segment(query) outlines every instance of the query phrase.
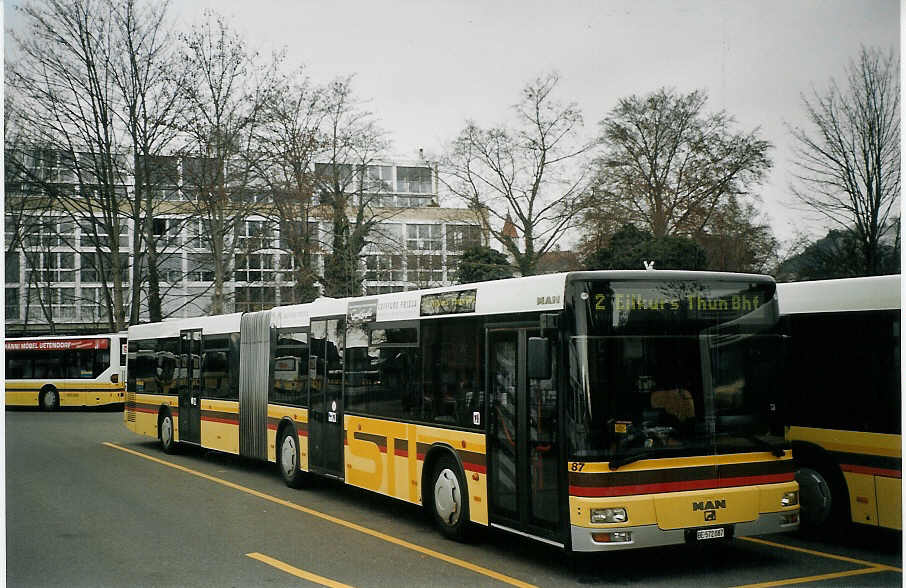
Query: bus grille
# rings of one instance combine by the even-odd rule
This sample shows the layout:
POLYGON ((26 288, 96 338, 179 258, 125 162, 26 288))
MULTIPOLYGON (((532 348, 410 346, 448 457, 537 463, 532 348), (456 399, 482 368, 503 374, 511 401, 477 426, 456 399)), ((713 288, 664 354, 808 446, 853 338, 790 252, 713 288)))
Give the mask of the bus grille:
POLYGON ((135 422, 136 418, 135 409, 136 405, 134 392, 127 392, 126 395, 125 407, 126 413, 126 422, 135 422))

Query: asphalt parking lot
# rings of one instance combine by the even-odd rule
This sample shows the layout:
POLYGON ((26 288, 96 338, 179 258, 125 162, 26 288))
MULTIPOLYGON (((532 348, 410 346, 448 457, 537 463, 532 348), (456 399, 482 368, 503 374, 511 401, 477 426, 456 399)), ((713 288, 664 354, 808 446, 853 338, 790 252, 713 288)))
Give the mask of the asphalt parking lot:
POLYGON ((735 539, 731 544, 661 548, 570 558, 561 551, 496 531, 481 532, 472 543, 458 543, 441 538, 418 508, 327 480, 315 481, 301 491, 286 488, 274 466, 193 448, 166 456, 152 440, 134 435, 123 426, 121 412, 54 412, 6 411, 6 505, 7 581, 10 586, 286 586, 301 585, 354 586, 634 585, 647 586, 896 586, 902 583, 902 533, 854 527, 823 536, 800 534, 735 539))

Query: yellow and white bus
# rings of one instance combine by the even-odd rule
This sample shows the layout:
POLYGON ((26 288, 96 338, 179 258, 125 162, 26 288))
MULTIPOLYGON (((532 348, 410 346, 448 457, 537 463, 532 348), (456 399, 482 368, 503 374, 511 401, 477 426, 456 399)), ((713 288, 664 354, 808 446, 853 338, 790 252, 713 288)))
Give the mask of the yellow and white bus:
POLYGON ((288 485, 298 486, 310 475, 324 476, 426 507, 444 534, 458 539, 473 525, 494 527, 573 551, 599 551, 672 544, 792 530, 798 528, 798 491, 791 453, 769 427, 779 391, 777 308, 774 280, 766 276, 669 271, 554 274, 348 299, 326 299, 264 311, 133 326, 129 330, 129 375, 124 424, 134 432, 158 438, 165 452, 182 442, 276 463, 288 485))
POLYGON ((102 335, 54 336, 5 339, 5 401, 7 406, 29 406, 52 410, 60 407, 97 406, 124 403, 126 372, 126 334, 104 334, 102 335))
POLYGON ((819 527, 847 521, 896 529, 902 529, 901 459, 900 275, 778 284, 779 305, 784 329, 789 335, 787 364, 789 401, 786 408, 787 438, 792 444, 798 467, 797 478, 801 486, 803 525, 819 527))

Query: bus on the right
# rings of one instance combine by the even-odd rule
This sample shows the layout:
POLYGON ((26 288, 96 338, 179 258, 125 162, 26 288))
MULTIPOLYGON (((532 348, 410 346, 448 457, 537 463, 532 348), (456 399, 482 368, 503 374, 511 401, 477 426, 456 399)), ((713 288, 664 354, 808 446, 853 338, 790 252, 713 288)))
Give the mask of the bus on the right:
POLYGON ((787 438, 793 449, 801 495, 802 527, 824 528, 847 522, 897 529, 902 529, 901 452, 900 275, 883 276, 778 284, 778 301, 785 338, 788 396, 782 411, 787 438))

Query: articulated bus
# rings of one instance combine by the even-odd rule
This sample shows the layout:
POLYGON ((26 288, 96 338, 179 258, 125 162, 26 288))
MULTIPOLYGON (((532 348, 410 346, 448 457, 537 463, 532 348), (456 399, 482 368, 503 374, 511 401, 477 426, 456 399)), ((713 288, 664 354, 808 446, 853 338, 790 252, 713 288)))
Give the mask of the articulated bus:
POLYGON ((803 526, 821 527, 849 521, 895 529, 902 529, 901 457, 900 275, 778 284, 779 305, 784 330, 788 333, 788 401, 784 420, 798 467, 797 478, 801 486, 803 526))
POLYGON ((126 334, 117 334, 10 338, 5 340, 5 401, 7 406, 41 407, 47 411, 62 407, 95 406, 123 404, 125 399, 126 361, 126 334))
POLYGON ((670 271, 627 271, 554 274, 346 299, 326 299, 264 311, 132 326, 129 330, 129 372, 124 424, 136 433, 158 438, 165 452, 181 442, 276 463, 287 484, 296 488, 310 475, 324 476, 425 507, 446 536, 460 538, 475 526, 491 526, 573 551, 598 551, 662 545, 792 530, 798 527, 798 491, 791 453, 772 423, 779 392, 777 306, 774 281, 766 276, 670 271))

